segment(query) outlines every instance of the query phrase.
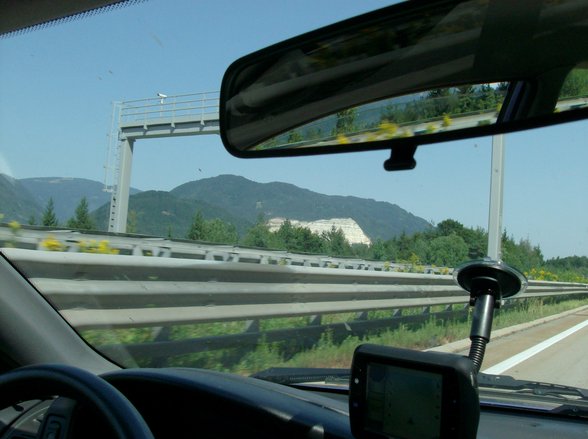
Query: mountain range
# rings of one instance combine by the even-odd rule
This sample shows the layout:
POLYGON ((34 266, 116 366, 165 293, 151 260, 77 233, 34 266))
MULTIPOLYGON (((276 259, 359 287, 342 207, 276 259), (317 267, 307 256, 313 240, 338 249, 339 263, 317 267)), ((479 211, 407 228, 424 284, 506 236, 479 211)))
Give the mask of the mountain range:
MULTIPOLYGON (((129 222, 133 232, 144 234, 184 238, 196 212, 200 211, 205 219, 219 218, 234 225, 241 235, 261 217, 267 219, 279 217, 303 221, 311 221, 334 218, 353 218, 371 239, 388 239, 403 233, 411 234, 431 227, 427 221, 408 212, 395 204, 356 197, 326 195, 300 188, 292 184, 278 182, 260 183, 235 175, 220 175, 183 184, 169 191, 139 191, 133 188, 129 202, 129 222)), ((110 194, 103 191, 103 185, 95 181, 75 178, 30 178, 18 180, 0 174, 0 213, 4 214, 4 221, 16 220, 25 223, 33 216, 39 221, 50 197, 53 198, 56 214, 61 224, 72 216, 81 198, 85 195, 99 230, 105 230, 108 216, 110 194)))
MULTIPOLYGON (((55 214, 58 220, 63 223, 73 216, 76 207, 82 197, 86 197, 88 204, 89 210, 93 211, 110 202, 110 193, 105 191, 103 184, 92 180, 81 178, 45 177, 38 178, 26 178, 18 180, 23 186, 30 193, 42 212, 50 198, 53 198, 55 214)), ((130 191, 131 195, 141 192, 137 189, 131 188, 130 191)))
POLYGON ((174 196, 189 200, 201 200, 225 209, 231 214, 240 216, 251 223, 255 222, 261 213, 267 219, 278 217, 307 221, 335 218, 353 218, 372 240, 379 239, 388 239, 404 232, 410 234, 431 227, 427 221, 410 213, 394 204, 356 197, 324 195, 286 183, 277 182, 267 183, 259 183, 235 175, 221 175, 221 176, 194 181, 178 186, 170 192, 174 196))
POLYGON ((14 220, 23 223, 28 222, 29 218, 34 217, 39 218, 42 211, 41 207, 37 202, 32 194, 28 190, 21 181, 0 173, 0 214, 4 216, 0 221, 5 222, 14 220))

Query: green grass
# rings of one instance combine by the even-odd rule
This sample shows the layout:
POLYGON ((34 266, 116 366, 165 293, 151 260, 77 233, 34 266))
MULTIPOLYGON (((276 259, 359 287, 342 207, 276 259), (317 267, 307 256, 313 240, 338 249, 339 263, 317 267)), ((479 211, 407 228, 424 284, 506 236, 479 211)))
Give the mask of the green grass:
MULTIPOLYGON (((331 336, 327 333, 312 349, 300 353, 287 360, 281 357, 276 346, 260 345, 257 350, 248 356, 257 359, 253 369, 251 363, 242 361, 230 369, 233 373, 248 374, 270 367, 334 367, 343 368, 350 367, 354 348, 361 343, 370 343, 421 350, 448 343, 469 337, 471 320, 463 321, 436 321, 433 317, 417 328, 410 328, 406 325, 402 325, 396 329, 376 335, 361 337, 349 336, 340 343, 334 343, 331 336), (263 363, 262 359, 267 359, 268 363, 263 363)), ((581 300, 573 299, 559 302, 551 299, 529 299, 524 301, 518 301, 511 309, 499 310, 494 319, 493 329, 495 330, 534 320, 580 307, 588 304, 588 299, 581 300)))
MULTIPOLYGON (((414 349, 426 349, 469 337, 471 320, 462 322, 456 321, 437 321, 432 317, 428 321, 416 328, 410 328, 405 325, 391 331, 385 331, 381 334, 363 337, 349 337, 339 344, 334 344, 328 336, 321 339, 313 348, 279 364, 274 363, 273 366, 296 367, 350 367, 354 348, 361 343, 370 343, 414 349)), ((588 299, 581 300, 573 299, 560 302, 552 299, 529 299, 518 301, 511 309, 499 310, 494 319, 493 329, 499 329, 527 322, 580 307, 588 304, 588 299)), ((234 372, 242 372, 238 367, 234 372)))

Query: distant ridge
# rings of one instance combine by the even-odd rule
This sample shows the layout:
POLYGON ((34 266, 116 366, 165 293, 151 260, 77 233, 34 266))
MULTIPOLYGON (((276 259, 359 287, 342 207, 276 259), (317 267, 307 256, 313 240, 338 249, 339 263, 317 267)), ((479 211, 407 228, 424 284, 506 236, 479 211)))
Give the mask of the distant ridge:
POLYGON ((17 221, 21 223, 27 223, 31 217, 40 218, 42 209, 34 196, 21 181, 4 174, 0 174, 0 214, 4 216, 0 221, 4 222, 17 221))
MULTIPOLYGON (((53 177, 40 177, 38 178, 27 178, 19 180, 28 191, 33 195, 36 202, 43 210, 47 204, 49 198, 53 198, 55 214, 60 222, 64 223, 74 215, 75 209, 82 197, 86 197, 90 211, 97 209, 106 203, 110 202, 111 194, 104 191, 104 185, 96 181, 83 178, 53 177)), ((131 187, 131 195, 140 192, 140 191, 131 187)))
MULTIPOLYGON (((185 238, 196 212, 200 211, 205 219, 218 218, 235 226, 238 232, 242 235, 252 224, 241 217, 235 216, 219 207, 203 201, 180 199, 169 192, 163 191, 145 191, 131 196, 129 200, 129 223, 136 223, 136 229, 132 232, 157 236, 170 236, 176 238, 185 238)), ((93 213, 101 229, 106 229, 109 210, 109 203, 104 205, 93 213)))
MULTIPOLYGON (((281 218, 300 221, 315 221, 336 218, 353 220, 373 243, 377 239, 386 240, 404 233, 410 234, 428 229, 432 226, 425 220, 410 213, 395 204, 350 196, 339 196, 325 195, 282 182, 260 183, 235 175, 222 175, 181 184, 171 191, 150 191, 140 192, 134 188, 129 201, 129 215, 134 233, 184 238, 196 212, 200 211, 205 219, 219 218, 234 225, 241 236, 261 217, 266 221, 272 218, 281 218)), ((103 185, 96 181, 80 178, 45 177, 16 180, 0 174, 0 213, 5 215, 3 221, 16 220, 25 224, 32 215, 40 222, 43 210, 51 196, 54 201, 56 214, 63 225, 72 216, 81 198, 86 197, 99 229, 106 230, 109 210, 110 194, 103 191, 103 185)))
POLYGON ((258 183, 239 176, 231 175, 220 175, 220 176, 193 181, 177 187, 170 192, 180 198, 205 201, 222 208, 235 215, 239 215, 253 223, 261 213, 266 219, 277 217, 306 221, 313 221, 332 218, 353 218, 372 241, 379 239, 388 239, 405 233, 410 234, 428 229, 432 226, 425 220, 414 215, 394 204, 350 196, 333 196, 321 194, 286 183, 279 182, 265 183, 258 183))

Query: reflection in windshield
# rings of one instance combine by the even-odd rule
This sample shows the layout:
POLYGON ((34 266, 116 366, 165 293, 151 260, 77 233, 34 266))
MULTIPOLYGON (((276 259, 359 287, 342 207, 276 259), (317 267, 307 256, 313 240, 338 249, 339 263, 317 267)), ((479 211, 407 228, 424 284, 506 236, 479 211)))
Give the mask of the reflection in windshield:
MULTIPOLYGON (((418 148, 415 171, 390 174, 380 169, 386 152, 268 161, 240 161, 228 156, 217 135, 205 131, 207 119, 190 127, 199 135, 182 136, 181 125, 167 127, 172 134, 134 141, 126 234, 108 234, 110 205, 119 169, 119 126, 129 121, 112 117, 113 102, 147 101, 158 118, 179 113, 177 96, 192 96, 219 89, 221 75, 232 60, 271 42, 380 5, 377 1, 331 8, 314 2, 278 5, 262 34, 246 38, 241 35, 266 12, 260 6, 213 2, 206 21, 190 2, 178 1, 173 10, 156 1, 0 41, 1 68, 0 85, 5 104, 0 109, 0 215, 0 243, 3 251, 91 345, 124 366, 190 366, 250 374, 276 367, 348 368, 353 350, 362 341, 417 349, 452 348, 470 334, 467 295, 452 284, 451 273, 459 263, 486 256, 491 139, 483 138, 418 148), (220 19, 232 33, 229 47, 217 38, 220 19), (317 10, 313 17, 300 18, 300 10, 317 10), (238 19, 226 17, 226 9, 233 9, 238 19), (113 159, 106 157, 109 143, 113 159)), ((483 371, 587 320, 585 290, 588 277, 586 187, 587 123, 578 123, 506 136, 503 260, 527 273, 531 298, 509 300, 495 317, 495 330, 568 312, 555 323, 512 338, 493 336, 483 371)), ((279 137, 279 142, 305 142, 320 134, 325 142, 354 142, 358 137, 414 135, 457 127, 462 120, 483 112, 484 118, 471 123, 493 123, 499 110, 504 84, 478 84, 456 89, 437 89, 349 109, 279 137)), ((569 349, 560 343, 502 372, 519 378, 588 387, 584 351, 572 343, 569 349), (570 373, 554 374, 566 366, 570 373)), ((584 328, 566 338, 580 344, 587 336, 584 328)), ((157 130, 139 123, 139 130, 157 130)))

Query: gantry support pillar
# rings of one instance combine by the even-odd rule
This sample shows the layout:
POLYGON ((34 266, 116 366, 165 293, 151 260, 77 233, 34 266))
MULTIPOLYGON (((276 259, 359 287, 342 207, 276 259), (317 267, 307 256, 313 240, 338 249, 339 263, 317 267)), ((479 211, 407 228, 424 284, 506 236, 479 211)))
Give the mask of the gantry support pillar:
POLYGON ((118 177, 116 189, 112 194, 109 221, 108 232, 122 233, 126 233, 131 176, 134 139, 126 138, 120 142, 118 177))

